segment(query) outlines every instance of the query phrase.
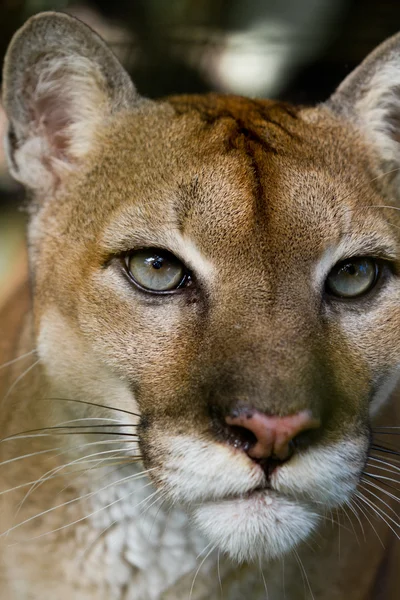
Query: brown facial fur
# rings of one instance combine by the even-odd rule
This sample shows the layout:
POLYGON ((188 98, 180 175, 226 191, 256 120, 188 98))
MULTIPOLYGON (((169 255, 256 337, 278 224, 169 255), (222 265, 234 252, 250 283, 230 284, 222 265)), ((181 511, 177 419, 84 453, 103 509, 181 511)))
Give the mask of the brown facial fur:
MULTIPOLYGON (((367 600, 377 582, 379 566, 391 557, 377 554, 370 538, 357 559, 371 557, 366 577, 353 582, 351 563, 354 541, 346 536, 346 567, 326 585, 336 536, 325 531, 322 512, 345 503, 356 489, 367 460, 372 419, 400 362, 399 215, 377 150, 362 130, 331 107, 297 108, 276 102, 215 95, 170 98, 159 102, 138 100, 132 88, 117 98, 106 65, 101 79, 106 115, 91 134, 88 153, 77 153, 79 127, 66 131, 62 158, 54 159, 52 137, 43 164, 46 184, 28 183, 35 188, 29 231, 33 327, 25 329, 20 345, 4 357, 4 362, 36 346, 40 364, 10 394, 5 386, 4 435, 79 419, 108 416, 103 404, 131 412, 129 426, 139 424, 137 449, 153 483, 170 499, 182 504, 204 534, 216 532, 222 550, 249 564, 243 567, 243 590, 255 589, 254 598, 263 598, 264 591, 253 585, 255 557, 272 560, 292 550, 283 527, 293 528, 296 549, 319 526, 325 540, 320 559, 322 576, 305 550, 313 584, 321 600, 367 600), (248 407, 271 415, 286 416, 308 409, 322 424, 268 482, 262 469, 226 439, 224 418, 235 409, 248 407), (191 283, 170 295, 154 295, 137 289, 125 274, 123 257, 131 250, 145 247, 166 249, 176 255, 191 272, 191 283), (327 274, 336 263, 353 256, 374 256, 385 263, 379 285, 366 296, 349 302, 329 297, 324 286, 327 274), (259 543, 237 533, 249 514, 265 510, 259 489, 265 489, 277 516, 259 543), (224 513, 238 520, 229 542, 224 542, 224 513), (63 398, 97 403, 97 408, 57 402, 63 398), (255 502, 246 510, 248 495, 255 491, 255 502)), ((10 108, 10 120, 19 122, 20 138, 13 171, 23 180, 28 159, 23 153, 29 131, 21 115, 10 108)), ((71 579, 84 600, 104 597, 72 571, 71 579)), ((29 516, 47 509, 54 493, 51 487, 48 495, 26 509, 29 516)), ((293 569, 293 554, 287 600, 302 598, 293 569)), ((8 487, 22 485, 26 477, 10 470, 5 479, 8 487)), ((54 552, 60 552, 61 581, 66 550, 61 537, 55 537, 54 552)), ((45 576, 33 585, 33 599, 48 591, 45 576)), ((31 480, 43 476, 40 456, 31 464, 31 480)), ((71 458, 77 453, 68 437, 60 442, 71 458)), ((36 558, 25 557, 27 578, 32 577, 36 558)), ((6 575, 3 588, 11 599, 18 597, 6 575)), ((49 440, 35 440, 35 450, 51 447, 49 440)), ((385 425, 396 423, 394 406, 390 417, 380 417, 385 425)), ((273 600, 280 600, 280 583, 273 583, 273 600)), ((232 567, 226 567, 226 586, 233 584, 232 567)), ((70 589, 63 581, 58 594, 64 600, 70 589)), ((4 521, 5 531, 12 521, 11 503, 4 521)), ((261 537, 263 516, 253 525, 261 537)), ((52 528, 63 528, 63 514, 52 528)), ((72 519, 85 515, 80 505, 72 519)), ((63 27, 75 28, 62 16, 63 27)), ((93 439, 83 431, 79 440, 93 439)), ((6 447, 3 461, 13 455, 6 447)), ((77 480, 76 495, 84 488, 77 480)), ((23 373, 17 362, 16 378, 23 373)), ((47 570, 39 560, 39 573, 47 570)))

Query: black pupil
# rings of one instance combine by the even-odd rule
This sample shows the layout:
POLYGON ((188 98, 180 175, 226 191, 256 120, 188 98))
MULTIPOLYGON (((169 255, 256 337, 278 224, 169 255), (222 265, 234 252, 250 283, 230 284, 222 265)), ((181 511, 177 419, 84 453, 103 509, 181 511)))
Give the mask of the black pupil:
POLYGON ((153 268, 158 270, 162 268, 163 264, 163 259, 160 257, 156 257, 152 262, 152 266, 153 268))
POLYGON ((350 275, 355 275, 356 273, 356 267, 354 263, 347 263, 349 264, 345 265, 344 270, 350 275))

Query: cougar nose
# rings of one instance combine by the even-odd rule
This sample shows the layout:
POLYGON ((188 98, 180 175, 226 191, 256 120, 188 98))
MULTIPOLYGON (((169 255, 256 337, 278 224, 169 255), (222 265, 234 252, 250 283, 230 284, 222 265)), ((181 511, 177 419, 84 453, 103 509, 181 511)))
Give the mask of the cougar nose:
POLYGON ((303 432, 320 427, 320 420, 313 417, 311 411, 305 410, 292 415, 282 417, 276 416, 270 416, 254 409, 236 411, 229 416, 225 417, 226 424, 232 429, 232 433, 239 428, 249 431, 254 435, 254 443, 249 446, 246 451, 249 456, 254 459, 266 459, 272 457, 283 461, 290 457, 291 452, 290 443, 297 436, 303 432))

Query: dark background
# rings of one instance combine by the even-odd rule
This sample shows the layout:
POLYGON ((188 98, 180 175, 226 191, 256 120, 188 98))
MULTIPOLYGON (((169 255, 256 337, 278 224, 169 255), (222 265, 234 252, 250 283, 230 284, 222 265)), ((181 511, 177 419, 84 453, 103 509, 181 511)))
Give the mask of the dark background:
MULTIPOLYGON (((29 16, 43 10, 62 10, 76 15, 93 27, 108 41, 132 76, 140 93, 154 98, 173 93, 217 91, 264 97, 275 97, 299 103, 315 103, 326 99, 337 85, 376 45, 400 29, 400 0, 114 0, 100 0, 88 2, 71 2, 67 0, 0 0, 0 63, 13 33, 29 16)), ((15 258, 23 238, 23 215, 16 210, 21 203, 22 191, 7 175, 4 154, 0 149, 0 290, 5 277, 15 268, 15 258)), ((0 106, 0 136, 5 131, 5 119, 0 106)))

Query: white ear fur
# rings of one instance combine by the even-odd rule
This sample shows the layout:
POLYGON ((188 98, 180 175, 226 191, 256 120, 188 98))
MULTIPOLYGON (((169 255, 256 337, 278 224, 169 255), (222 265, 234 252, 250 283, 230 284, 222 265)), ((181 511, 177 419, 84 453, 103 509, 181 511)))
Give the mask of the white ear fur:
POLYGON ((113 113, 133 106, 139 98, 129 77, 118 61, 99 36, 78 20, 61 13, 41 13, 31 19, 14 35, 5 58, 3 100, 10 124, 9 135, 6 144, 12 175, 27 187, 40 192, 51 190, 72 169, 76 168, 83 157, 89 152, 96 130, 113 113))
POLYGON ((400 167, 400 34, 396 34, 378 47, 343 81, 326 105, 337 114, 351 121, 364 133, 366 137, 374 146, 378 155, 377 171, 382 173, 400 167))

